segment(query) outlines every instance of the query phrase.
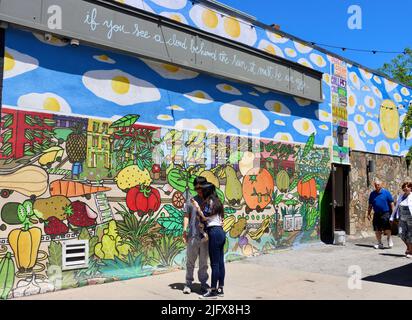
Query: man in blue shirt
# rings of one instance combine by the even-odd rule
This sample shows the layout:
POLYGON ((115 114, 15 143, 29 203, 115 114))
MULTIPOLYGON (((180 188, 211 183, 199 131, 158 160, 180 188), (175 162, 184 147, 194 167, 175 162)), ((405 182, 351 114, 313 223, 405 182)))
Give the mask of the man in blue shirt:
POLYGON ((382 187, 382 182, 379 180, 375 180, 374 184, 375 190, 371 192, 369 198, 368 219, 371 220, 371 210, 373 209, 374 213, 373 220, 373 227, 377 238, 378 244, 373 247, 376 249, 383 249, 384 247, 382 240, 382 232, 387 235, 388 245, 389 249, 393 247, 393 243, 391 237, 391 227, 389 219, 390 219, 391 213, 394 209, 394 201, 392 196, 390 192, 382 187))

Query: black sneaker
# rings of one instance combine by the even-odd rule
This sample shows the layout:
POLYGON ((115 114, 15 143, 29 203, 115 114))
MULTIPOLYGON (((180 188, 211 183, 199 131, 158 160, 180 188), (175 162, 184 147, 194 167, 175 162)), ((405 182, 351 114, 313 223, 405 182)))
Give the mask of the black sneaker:
POLYGON ((219 287, 217 290, 217 295, 220 297, 224 297, 224 292, 223 287, 219 287))
POLYGON ((208 287, 204 286, 202 286, 200 290, 200 294, 202 295, 208 292, 208 287))
POLYGON ((208 292, 200 296, 199 295, 199 299, 217 299, 217 291, 215 290, 208 290, 208 292))

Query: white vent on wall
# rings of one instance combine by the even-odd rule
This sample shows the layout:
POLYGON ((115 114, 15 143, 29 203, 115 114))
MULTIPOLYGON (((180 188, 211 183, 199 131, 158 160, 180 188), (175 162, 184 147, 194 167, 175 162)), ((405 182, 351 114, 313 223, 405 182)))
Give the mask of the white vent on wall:
POLYGON ((88 267, 89 245, 88 240, 69 240, 62 243, 62 270, 68 270, 86 268, 88 267))

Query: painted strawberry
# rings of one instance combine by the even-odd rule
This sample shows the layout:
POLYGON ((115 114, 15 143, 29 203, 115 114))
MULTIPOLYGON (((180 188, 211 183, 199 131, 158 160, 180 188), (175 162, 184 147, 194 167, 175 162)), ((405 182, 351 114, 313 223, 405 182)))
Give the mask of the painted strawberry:
POLYGON ((53 236, 62 235, 66 234, 69 230, 68 226, 57 218, 53 216, 51 216, 45 221, 44 222, 44 232, 48 235, 53 236))
POLYGON ((73 213, 69 215, 67 219, 70 224, 76 227, 87 227, 95 225, 96 223, 97 214, 91 209, 83 202, 79 201, 75 201, 71 204, 73 212, 73 213))

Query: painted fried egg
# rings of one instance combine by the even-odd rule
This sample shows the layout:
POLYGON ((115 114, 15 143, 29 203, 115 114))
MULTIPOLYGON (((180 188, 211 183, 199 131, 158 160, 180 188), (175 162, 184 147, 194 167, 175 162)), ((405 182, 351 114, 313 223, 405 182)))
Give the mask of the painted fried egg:
POLYGON ((369 139, 368 138, 367 143, 372 145, 376 143, 375 142, 373 139, 369 139))
POLYGON ((278 34, 270 31, 266 31, 267 36, 271 42, 275 43, 279 43, 283 44, 290 40, 289 39, 278 34))
POLYGON ((357 99, 356 95, 349 89, 348 92, 347 108, 348 114, 352 114, 355 113, 355 110, 358 102, 357 99))
POLYGON ((252 87, 259 92, 264 93, 264 94, 270 92, 270 90, 264 88, 258 87, 254 86, 256 87, 252 87))
POLYGON ((327 136, 324 141, 323 147, 328 148, 332 148, 333 146, 333 140, 331 136, 327 136))
POLYGON ((24 73, 29 72, 36 69, 39 65, 39 61, 33 57, 19 52, 10 48, 6 47, 4 55, 4 79, 6 79, 14 77, 24 73))
POLYGON ((267 129, 270 123, 268 119, 264 114, 264 113, 251 104, 244 101, 238 100, 230 103, 225 104, 220 107, 220 115, 225 121, 229 123, 233 126, 241 131, 250 133, 257 134, 267 129))
POLYGON ((298 42, 294 42, 295 47, 299 53, 305 54, 310 52, 314 49, 311 47, 310 47, 298 42))
POLYGON ((321 121, 326 122, 330 122, 332 121, 332 117, 331 113, 328 112, 324 110, 316 110, 315 113, 317 118, 321 121))
POLYGON ((249 94, 254 96, 259 97, 259 94, 253 91, 251 92, 249 92, 249 94))
POLYGON ((401 92, 403 95, 408 97, 410 95, 410 91, 405 87, 404 86, 401 90, 401 92))
POLYGON ((372 90, 367 86, 366 85, 362 87, 362 91, 367 91, 368 92, 372 90))
POLYGON ((389 80, 385 79, 384 78, 385 89, 387 92, 391 92, 393 90, 398 87, 398 84, 389 80))
POLYGON ((355 72, 350 72, 349 75, 350 80, 353 85, 356 89, 360 90, 360 86, 361 86, 360 80, 358 76, 355 72))
POLYGON ((114 64, 117 62, 106 55, 102 54, 104 55, 94 55, 93 58, 98 61, 101 62, 110 64, 114 64))
POLYGON ((199 74, 199 73, 189 70, 181 68, 177 66, 165 63, 161 63, 152 61, 145 59, 140 59, 145 63, 153 70, 161 76, 166 79, 179 80, 184 80, 196 78, 199 74))
POLYGON ((302 107, 307 106, 309 106, 312 102, 308 100, 301 98, 295 98, 294 96, 294 99, 298 105, 302 107))
POLYGON ((365 120, 363 116, 359 114, 356 114, 354 118, 355 123, 362 125, 365 124, 365 120))
POLYGON ((395 93, 394 96, 395 101, 398 102, 402 102, 403 100, 402 96, 398 93, 395 93))
POLYGON ((65 99, 60 96, 53 93, 48 92, 46 93, 33 93, 27 94, 22 96, 18 98, 17 106, 21 108, 26 108, 30 109, 43 110, 54 112, 71 113, 71 107, 65 99))
POLYGON ((326 130, 325 131, 329 130, 329 127, 327 125, 323 124, 318 127, 322 130, 326 130))
POLYGON ((363 105, 359 105, 358 108, 359 111, 363 113, 366 111, 365 107, 363 105))
POLYGON ((400 144, 397 142, 396 142, 392 144, 392 147, 395 152, 399 152, 400 150, 400 144))
POLYGON ((359 69, 359 70, 361 74, 365 81, 366 80, 370 80, 373 76, 373 74, 365 70, 361 69, 359 69))
POLYGON ((145 1, 141 0, 115 0, 115 2, 128 5, 133 7, 147 11, 152 13, 156 13, 155 12, 145 1))
POLYGON ((327 64, 326 60, 320 55, 315 53, 311 53, 310 56, 310 60, 317 66, 321 68, 325 67, 327 64))
POLYGON ((349 148, 355 150, 361 151, 365 151, 366 149, 364 144, 360 137, 357 129, 355 123, 354 123, 351 121, 349 121, 348 124, 348 136, 349 148))
POLYGON ((50 40, 48 42, 45 38, 44 34, 35 32, 33 32, 33 35, 41 42, 50 45, 59 47, 63 47, 68 45, 68 41, 64 41, 61 39, 53 35, 52 35, 50 40))
POLYGON ((376 102, 374 98, 368 95, 364 98, 364 104, 369 108, 374 109, 376 106, 376 102))
POLYGON ((373 85, 372 90, 376 96, 380 99, 384 99, 383 98, 381 91, 376 87, 374 86, 373 85))
POLYGON ((281 102, 273 100, 268 100, 270 101, 266 101, 265 105, 264 105, 267 110, 280 116, 290 116, 292 111, 281 102))
POLYGON ((375 147, 375 152, 379 153, 380 154, 392 154, 391 149, 391 148, 388 142, 383 140, 378 142, 375 147))
POLYGON ((188 22, 183 14, 176 12, 163 12, 159 14, 170 19, 178 22, 184 24, 188 25, 188 22))
POLYGON ((363 138, 366 138, 366 133, 364 131, 360 131, 359 135, 363 138))
POLYGON ((300 58, 298 61, 298 63, 302 65, 313 69, 313 67, 311 63, 306 59, 304 58, 300 58))
POLYGON ((375 75, 376 76, 373 76, 374 81, 379 84, 383 83, 382 82, 380 78, 381 77, 379 77, 375 75))
POLYGON ((125 72, 115 69, 117 70, 95 70, 86 72, 82 78, 83 83, 85 87, 97 96, 108 101, 110 101, 123 106, 131 105, 139 103, 157 101, 161 98, 160 92, 154 85, 147 81, 135 77, 125 72))
POLYGON ((170 121, 174 119, 173 117, 167 114, 161 114, 157 116, 157 119, 163 121, 170 121))
POLYGON ((368 120, 365 124, 364 126, 364 130, 369 136, 373 137, 377 137, 381 132, 381 131, 377 123, 372 120, 368 120))
POLYGON ((284 50, 286 55, 290 57, 294 58, 298 55, 297 54, 296 50, 295 50, 291 48, 287 48, 284 50))
POLYGON ((203 91, 199 90, 194 90, 194 91, 184 94, 183 96, 191 100, 196 103, 202 104, 206 104, 211 103, 214 101, 212 97, 210 95, 203 91))
POLYGON ((195 130, 213 132, 217 133, 220 131, 217 126, 210 121, 209 120, 201 119, 182 119, 178 121, 177 120, 175 127, 176 128, 180 130, 195 130))
POLYGON ((316 133, 317 131, 311 120, 305 118, 301 118, 303 119, 300 119, 293 121, 293 126, 296 131, 302 135, 306 136, 310 136, 313 133, 317 134, 316 133))
POLYGON ((275 120, 274 123, 275 124, 279 126, 285 126, 286 125, 284 121, 280 120, 275 120))
POLYGON ((266 40, 262 40, 259 42, 258 49, 259 49, 268 53, 272 55, 283 57, 284 57, 283 51, 277 46, 274 44, 266 40))
POLYGON ((329 74, 325 73, 324 73, 322 77, 323 80, 326 84, 330 86, 331 84, 331 79, 329 74))
POLYGON ((294 141, 292 135, 290 133, 284 132, 279 132, 275 134, 274 139, 275 141, 288 142, 292 142, 294 141))
POLYGON ((231 85, 225 83, 221 83, 216 86, 219 91, 229 94, 236 95, 242 95, 242 94, 238 89, 231 85))
POLYGON ((170 9, 176 10, 181 9, 185 7, 187 3, 187 0, 150 0, 154 3, 160 6, 170 9))
POLYGON ((198 4, 194 4, 189 13, 190 18, 192 19, 196 26, 203 30, 213 33, 217 35, 244 43, 251 46, 255 44, 257 40, 256 28, 251 28, 250 24, 234 17, 223 15, 215 11, 198 4))
POLYGON ((184 111, 185 109, 177 105, 173 105, 168 107, 167 108, 167 109, 177 111, 184 111))

